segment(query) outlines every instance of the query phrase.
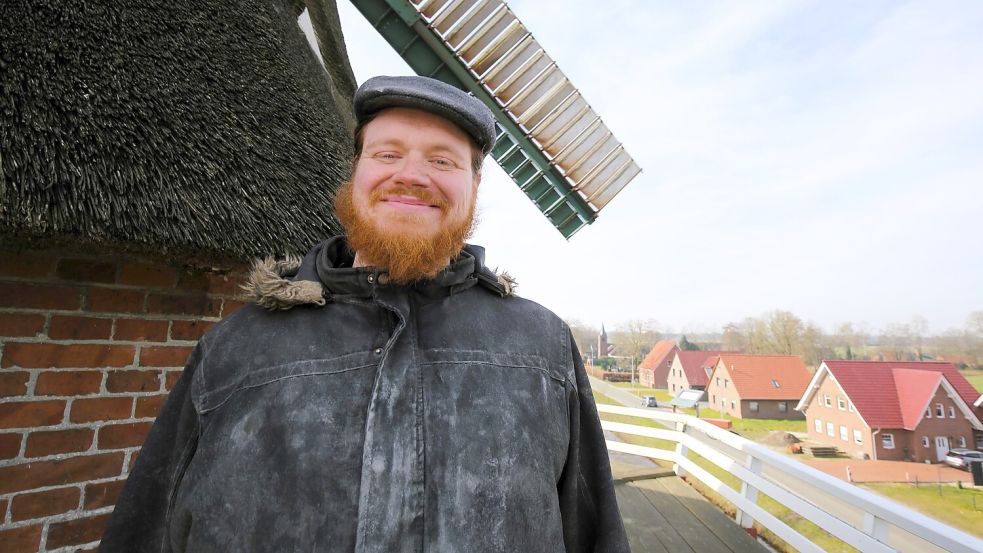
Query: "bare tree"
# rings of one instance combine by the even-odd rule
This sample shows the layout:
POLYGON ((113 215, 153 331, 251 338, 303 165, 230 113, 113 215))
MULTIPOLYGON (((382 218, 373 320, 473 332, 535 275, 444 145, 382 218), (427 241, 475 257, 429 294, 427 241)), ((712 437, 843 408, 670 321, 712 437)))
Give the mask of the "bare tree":
POLYGON ((612 333, 612 341, 618 345, 620 355, 634 356, 636 366, 662 336, 658 322, 653 319, 631 319, 618 326, 616 331, 612 333))

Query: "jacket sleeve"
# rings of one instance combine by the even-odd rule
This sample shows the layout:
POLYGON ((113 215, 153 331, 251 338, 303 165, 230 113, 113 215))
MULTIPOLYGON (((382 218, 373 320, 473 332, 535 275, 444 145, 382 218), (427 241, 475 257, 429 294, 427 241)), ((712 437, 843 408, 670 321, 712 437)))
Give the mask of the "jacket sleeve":
POLYGON ((579 352, 572 337, 568 332, 575 382, 571 383, 576 388, 568 391, 570 426, 570 440, 566 464, 558 486, 565 544, 567 553, 582 552, 611 553, 630 552, 630 550, 616 498, 607 449, 587 375, 579 352))
POLYGON ((195 450, 200 429, 198 413, 192 402, 191 384, 200 359, 201 344, 190 356, 181 378, 171 391, 142 448, 116 505, 99 548, 101 553, 171 553, 167 525, 168 511, 174 490, 195 450))

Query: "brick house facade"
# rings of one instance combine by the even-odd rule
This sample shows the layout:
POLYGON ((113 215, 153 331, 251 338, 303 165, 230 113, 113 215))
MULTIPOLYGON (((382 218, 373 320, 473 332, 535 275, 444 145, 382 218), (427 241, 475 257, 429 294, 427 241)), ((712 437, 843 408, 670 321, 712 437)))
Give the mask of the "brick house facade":
POLYGON ((667 389, 667 381, 671 365, 676 353, 680 351, 676 343, 670 340, 659 340, 638 366, 640 383, 644 386, 660 389, 667 389))
POLYGON ((949 363, 824 361, 795 409, 805 412, 810 440, 834 446, 851 457, 884 460, 903 460, 932 463, 941 461, 948 449, 959 447, 977 448, 983 439, 983 428, 980 424, 980 410, 964 399, 976 393, 962 375, 949 363))
POLYGON ((753 355, 721 353, 711 374, 706 389, 706 397, 711 408, 719 410, 721 414, 737 418, 780 419, 800 420, 806 417, 793 409, 801 397, 811 377, 801 358, 797 356, 753 355))
POLYGON ((687 389, 706 390, 709 374, 715 366, 719 352, 711 351, 679 351, 674 356, 670 366, 667 382, 670 394, 675 395, 681 391, 687 389))

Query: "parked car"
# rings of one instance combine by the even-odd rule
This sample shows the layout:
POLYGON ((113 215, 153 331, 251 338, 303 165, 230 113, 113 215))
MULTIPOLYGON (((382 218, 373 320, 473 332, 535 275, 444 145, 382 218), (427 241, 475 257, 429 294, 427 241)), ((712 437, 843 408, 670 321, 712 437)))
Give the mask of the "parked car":
POLYGON ((957 448, 949 451, 944 460, 945 463, 953 467, 968 471, 970 470, 970 463, 975 462, 983 462, 983 452, 961 448, 957 448))
POLYGON ((657 401, 655 396, 642 396, 642 405, 645 407, 658 407, 657 401))

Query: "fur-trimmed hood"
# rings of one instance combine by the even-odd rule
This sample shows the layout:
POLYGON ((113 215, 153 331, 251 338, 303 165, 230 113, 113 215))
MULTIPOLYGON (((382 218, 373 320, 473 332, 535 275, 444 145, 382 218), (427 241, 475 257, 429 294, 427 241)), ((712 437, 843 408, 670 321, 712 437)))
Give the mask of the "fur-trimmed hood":
MULTIPOLYGON (((385 272, 374 268, 352 269, 351 254, 343 237, 336 237, 320 244, 303 258, 289 255, 281 260, 270 257, 255 260, 249 274, 242 287, 244 299, 267 309, 289 309, 298 305, 325 305, 333 295, 358 294, 362 287, 366 293, 372 286, 385 284, 385 272)), ((514 295, 518 283, 506 272, 498 273, 483 266, 484 250, 480 246, 466 245, 460 256, 432 281, 418 283, 414 286, 426 288, 444 288, 451 294, 477 284, 503 297, 514 295)))

